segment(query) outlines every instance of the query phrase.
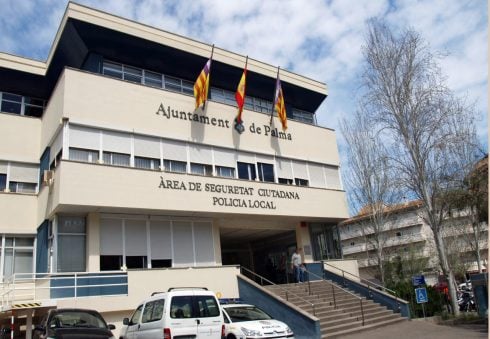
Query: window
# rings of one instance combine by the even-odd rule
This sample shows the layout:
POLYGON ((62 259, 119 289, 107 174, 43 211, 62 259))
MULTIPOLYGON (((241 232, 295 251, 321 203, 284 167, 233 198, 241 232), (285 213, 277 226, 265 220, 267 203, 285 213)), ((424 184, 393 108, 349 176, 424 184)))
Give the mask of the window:
POLYGON ((115 63, 107 61, 104 61, 103 66, 103 74, 111 77, 121 79, 123 78, 122 65, 120 64, 115 63))
POLYGON ((123 265, 123 260, 122 255, 101 255, 100 258, 100 269, 101 271, 105 271, 110 270, 108 271, 116 270, 120 270, 123 265))
POLYGON ((144 74, 144 81, 145 85, 151 86, 159 88, 162 88, 163 83, 162 80, 162 76, 161 74, 148 71, 145 71, 144 74))
POLYGON ((171 160, 164 160, 164 164, 165 170, 173 172, 186 173, 187 169, 187 164, 186 162, 171 160))
POLYGON ((0 191, 4 191, 6 187, 6 174, 0 174, 0 191))
POLYGON ((270 182, 275 182, 274 175, 274 170, 273 165, 264 163, 258 163, 259 180, 261 181, 270 182))
POLYGON ((282 178, 278 178, 278 182, 281 184, 293 185, 293 179, 282 178))
POLYGON ((81 272, 85 271, 86 224, 84 217, 72 216, 60 216, 58 219, 58 239, 57 262, 57 272, 81 272))
POLYGON ((140 305, 135 311, 131 317, 130 322, 130 324, 137 324, 139 321, 143 306, 144 305, 140 305))
POLYGON ((210 165, 194 163, 191 163, 191 173, 196 174, 208 176, 212 176, 212 166, 210 165))
POLYGON ((127 256, 125 257, 126 261, 126 266, 127 268, 136 269, 147 268, 147 257, 145 256, 127 256))
POLYGON ((221 177, 225 177, 234 178, 235 176, 235 168, 222 166, 216 166, 216 175, 221 177))
POLYGON ((137 83, 142 83, 142 69, 124 65, 123 70, 123 76, 124 80, 125 80, 137 83))
POLYGON ((4 112, 10 113, 21 114, 22 108, 22 96, 3 92, 2 96, 1 111, 4 112))
POLYGON ((11 181, 10 183, 9 181, 9 188, 10 192, 23 193, 36 193, 36 189, 37 185, 36 183, 18 182, 11 181))
POLYGON ((134 162, 134 166, 137 168, 142 168, 146 169, 159 170, 160 164, 160 160, 158 159, 151 158, 139 157, 135 156, 134 162))
POLYGON ((396 235, 397 237, 401 237, 402 233, 400 232, 396 232, 396 235))
MULTIPOLYGON (((3 277, 8 277, 14 274, 25 273, 33 273, 33 264, 34 238, 26 237, 27 238, 17 237, 5 237, 5 246, 1 251, 4 264, 3 277)), ((25 278, 27 276, 21 276, 25 278)))
POLYGON ((315 115, 312 113, 294 108, 293 107, 292 113, 293 111, 293 119, 310 124, 315 124, 315 115))
POLYGON ((165 268, 172 267, 172 260, 170 259, 152 259, 151 262, 151 267, 154 268, 165 268))
POLYGON ((172 318, 191 318, 192 316, 192 308, 193 300, 192 296, 175 296, 171 299, 170 316, 172 318))
POLYGON ((28 116, 41 117, 43 113, 44 109, 44 105, 45 103, 43 100, 25 97, 24 98, 24 115, 28 116))
POLYGON ((74 148, 70 148, 69 151, 69 159, 72 160, 86 162, 94 163, 98 161, 99 159, 99 152, 94 150, 82 149, 74 148))
POLYGON ((238 171, 238 177, 241 179, 255 180, 256 179, 256 175, 255 164, 250 163, 238 162, 237 161, 238 171))
POLYGON ((219 316, 220 312, 215 298, 211 296, 195 296, 195 298, 197 302, 198 312, 198 316, 201 317, 214 317, 219 316))
POLYGON ((166 76, 164 77, 165 83, 165 89, 178 92, 182 92, 182 90, 181 79, 175 78, 170 76, 166 76))
POLYGON ((118 166, 129 166, 130 164, 130 156, 129 154, 125 154, 112 152, 108 152, 104 151, 103 154, 103 160, 105 164, 113 165, 118 166))
POLYGON ((308 180, 305 179, 295 178, 295 184, 298 186, 308 186, 308 180))
POLYGON ((355 244, 355 242, 351 242, 350 245, 350 246, 354 246, 355 244))
POLYGON ((145 323, 157 321, 161 319, 163 315, 164 305, 164 299, 160 299, 160 300, 151 301, 146 303, 144 309, 142 316, 142 323, 145 323))

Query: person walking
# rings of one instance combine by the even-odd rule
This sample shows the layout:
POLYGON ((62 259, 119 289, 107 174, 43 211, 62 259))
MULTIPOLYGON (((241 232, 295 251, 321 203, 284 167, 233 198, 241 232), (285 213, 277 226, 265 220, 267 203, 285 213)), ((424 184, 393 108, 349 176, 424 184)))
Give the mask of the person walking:
POLYGON ((300 253, 301 249, 302 248, 296 248, 296 249, 292 256, 291 263, 292 263, 293 275, 297 283, 302 283, 303 281, 303 271, 301 270, 302 260, 300 253))

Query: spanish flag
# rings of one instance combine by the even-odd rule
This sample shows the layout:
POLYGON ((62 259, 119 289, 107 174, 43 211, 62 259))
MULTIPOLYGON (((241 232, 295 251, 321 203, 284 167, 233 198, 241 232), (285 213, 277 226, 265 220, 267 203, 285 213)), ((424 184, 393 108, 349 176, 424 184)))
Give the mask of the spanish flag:
POLYGON ((241 118, 245 101, 246 84, 247 66, 246 64, 244 69, 235 94, 235 98, 238 106, 238 113, 236 119, 237 124, 241 124, 242 122, 242 118, 241 118))
POLYGON ((201 104, 204 106, 208 96, 210 73, 211 63, 212 59, 210 58, 206 63, 204 67, 198 77, 194 85, 194 94, 196 102, 195 106, 196 110, 201 104))
POLYGON ((279 78, 279 74, 278 74, 276 83, 276 87, 274 103, 274 108, 276 111, 281 122, 283 131, 287 130, 287 121, 286 108, 285 106, 283 93, 280 80, 279 78))

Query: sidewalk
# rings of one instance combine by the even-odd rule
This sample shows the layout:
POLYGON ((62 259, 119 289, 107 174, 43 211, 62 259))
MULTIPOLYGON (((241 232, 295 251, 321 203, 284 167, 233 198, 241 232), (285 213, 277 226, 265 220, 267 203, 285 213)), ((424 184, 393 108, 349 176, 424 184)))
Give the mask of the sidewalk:
POLYGON ((453 326, 439 325, 422 319, 420 320, 413 320, 401 322, 391 325, 371 330, 343 336, 339 337, 339 339, 392 339, 402 339, 406 338, 415 339, 465 339, 488 338, 488 329, 487 325, 473 324, 469 324, 453 326))

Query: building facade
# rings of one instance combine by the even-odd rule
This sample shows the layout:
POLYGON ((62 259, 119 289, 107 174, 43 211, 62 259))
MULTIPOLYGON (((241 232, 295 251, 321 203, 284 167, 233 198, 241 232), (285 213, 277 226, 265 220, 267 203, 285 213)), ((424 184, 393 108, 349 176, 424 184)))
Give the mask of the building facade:
POLYGON ((245 129, 241 134, 233 127, 237 109, 233 96, 245 63, 245 57, 216 47, 213 54, 209 99, 204 108, 194 109, 193 84, 212 51, 209 45, 79 5, 69 3, 47 59, 44 63, 0 52, 0 230, 1 234, 0 273, 4 294, 9 296, 2 306, 3 314, 11 314, 22 295, 11 287, 23 280, 29 285, 23 298, 38 305, 81 306, 99 309, 112 322, 120 322, 137 303, 152 292, 172 286, 193 285, 206 286, 226 297, 238 297, 236 278, 240 265, 264 276, 268 259, 273 262, 278 271, 296 247, 302 247, 305 262, 340 258, 340 244, 336 224, 348 216, 340 175, 335 131, 316 125, 315 112, 327 95, 326 84, 286 71, 280 71, 288 118, 288 129, 283 131, 277 117, 270 119, 277 67, 252 59, 248 61, 247 95, 243 117, 245 129), (102 280, 109 277, 112 285, 108 288, 102 280), (87 288, 83 292, 74 287, 77 283, 87 288), (89 288, 95 284, 99 288, 97 293, 89 288), (76 280, 84 274, 86 281, 76 280))
MULTIPOLYGON (((425 273, 427 284, 436 284, 441 271, 431 229, 424 219, 420 201, 413 201, 386 209, 385 221, 378 236, 379 240, 375 240, 377 234, 371 224, 368 214, 362 214, 339 223, 339 228, 344 259, 353 259, 358 261, 360 276, 366 279, 380 279, 376 252, 378 248, 382 246, 385 266, 401 265, 402 273, 409 278, 414 274, 425 273)), ((475 236, 468 210, 455 210, 445 221, 443 227, 443 234, 449 260, 453 270, 460 276, 466 272, 474 272, 479 270, 475 254, 476 244, 478 240, 482 266, 485 271, 488 263, 488 225, 485 221, 479 225, 480 232, 475 236)), ((388 274, 395 274, 395 272, 384 271, 388 274)))

